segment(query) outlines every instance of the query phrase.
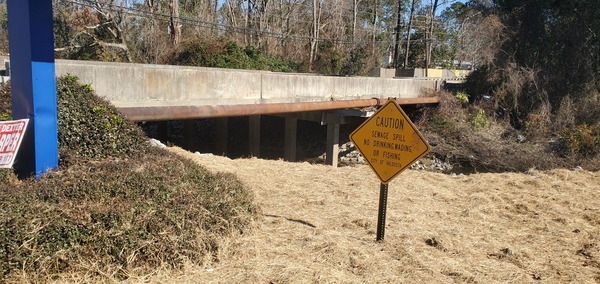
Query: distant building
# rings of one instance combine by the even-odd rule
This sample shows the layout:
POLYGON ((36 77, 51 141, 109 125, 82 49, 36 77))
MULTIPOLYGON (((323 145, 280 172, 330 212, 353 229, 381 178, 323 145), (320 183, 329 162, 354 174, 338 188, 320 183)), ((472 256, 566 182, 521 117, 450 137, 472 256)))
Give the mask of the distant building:
POLYGON ((395 76, 398 77, 405 77, 403 78, 412 77, 418 77, 439 78, 463 78, 467 76, 471 72, 470 70, 448 69, 443 69, 431 68, 427 69, 421 68, 414 68, 410 69, 397 69, 395 76))

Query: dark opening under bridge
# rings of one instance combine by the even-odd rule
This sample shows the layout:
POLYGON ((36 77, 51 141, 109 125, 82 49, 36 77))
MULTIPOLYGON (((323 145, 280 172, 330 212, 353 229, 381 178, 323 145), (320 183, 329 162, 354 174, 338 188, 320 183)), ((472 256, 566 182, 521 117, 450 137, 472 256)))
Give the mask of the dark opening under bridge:
POLYGON ((187 120, 205 118, 220 118, 217 128, 217 145, 226 153, 227 117, 250 116, 249 137, 250 155, 260 156, 260 115, 271 114, 285 117, 285 142, 284 159, 295 161, 297 123, 298 119, 317 121, 328 126, 326 158, 328 164, 336 165, 339 140, 339 128, 349 116, 362 116, 369 115, 357 109, 378 105, 393 97, 401 104, 429 104, 438 102, 436 97, 418 97, 423 89, 439 89, 443 81, 439 79, 425 80, 410 78, 348 77, 256 71, 179 66, 63 60, 56 60, 56 76, 70 74, 79 77, 81 82, 91 84, 98 95, 110 101, 129 119, 137 122, 154 121, 187 120))

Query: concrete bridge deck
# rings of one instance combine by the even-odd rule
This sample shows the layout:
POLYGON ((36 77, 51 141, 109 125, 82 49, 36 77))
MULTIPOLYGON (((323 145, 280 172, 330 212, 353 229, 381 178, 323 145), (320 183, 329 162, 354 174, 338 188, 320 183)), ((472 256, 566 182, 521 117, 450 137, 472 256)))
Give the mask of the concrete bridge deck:
POLYGON ((376 104, 377 99, 397 98, 401 104, 434 103, 438 101, 434 98, 418 98, 423 88, 438 89, 441 82, 436 80, 392 79, 387 78, 323 76, 307 74, 298 74, 197 67, 138 64, 64 60, 56 60, 56 75, 72 74, 78 77, 82 83, 90 83, 99 95, 109 100, 131 120, 138 121, 168 120, 282 113, 363 107, 376 104))

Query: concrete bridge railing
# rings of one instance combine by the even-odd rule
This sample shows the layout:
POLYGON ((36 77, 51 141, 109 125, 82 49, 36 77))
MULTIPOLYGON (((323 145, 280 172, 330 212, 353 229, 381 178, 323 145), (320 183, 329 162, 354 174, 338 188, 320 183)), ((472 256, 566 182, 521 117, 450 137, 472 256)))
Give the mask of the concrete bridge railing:
MULTIPOLYGON (((72 74, 79 77, 81 82, 91 84, 97 93, 127 113, 127 109, 179 108, 191 108, 207 106, 255 106, 269 104, 277 105, 282 104, 314 102, 324 102, 396 97, 402 99, 416 99, 423 88, 436 89, 440 86, 440 81, 430 80, 396 79, 365 77, 345 77, 298 74, 197 67, 101 62, 64 60, 56 60, 56 75, 72 74)), ((212 117, 210 113, 203 114, 197 112, 197 117, 212 117)))

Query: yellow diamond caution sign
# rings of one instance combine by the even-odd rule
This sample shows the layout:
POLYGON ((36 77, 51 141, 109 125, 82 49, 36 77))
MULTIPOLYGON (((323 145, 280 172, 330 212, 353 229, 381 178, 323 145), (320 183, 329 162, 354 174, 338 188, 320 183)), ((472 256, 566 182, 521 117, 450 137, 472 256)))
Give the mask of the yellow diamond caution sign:
POLYGON ((361 154, 384 184, 388 183, 396 176, 430 151, 430 146, 395 100, 390 100, 374 114, 350 134, 350 138, 361 154))

